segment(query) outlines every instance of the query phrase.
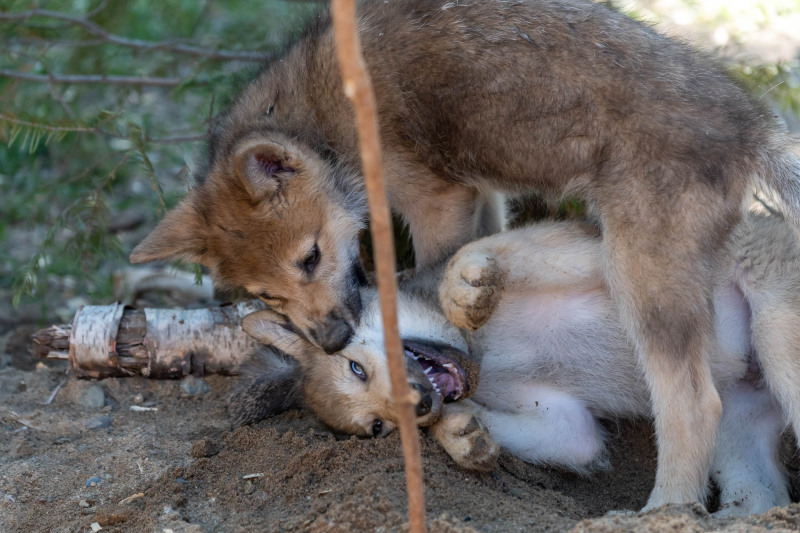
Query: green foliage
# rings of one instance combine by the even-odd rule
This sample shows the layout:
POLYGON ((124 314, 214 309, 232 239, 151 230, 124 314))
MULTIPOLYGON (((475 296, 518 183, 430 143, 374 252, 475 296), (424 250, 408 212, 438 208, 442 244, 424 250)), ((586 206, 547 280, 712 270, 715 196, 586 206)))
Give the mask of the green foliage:
POLYGON ((796 63, 789 64, 788 63, 775 64, 747 65, 740 64, 734 65, 731 69, 732 75, 753 94, 760 99, 766 99, 777 104, 782 110, 795 116, 800 116, 800 69, 796 63))
POLYGON ((320 7, 320 3, 276 0, 262 2, 173 0, 165 2, 142 0, 123 2, 92 0, 0 0, 0 69, 12 75, 0 73, 0 213, 0 289, 12 289, 14 305, 27 299, 51 301, 55 290, 61 296, 80 293, 109 298, 111 270, 124 264, 132 243, 108 232, 108 225, 125 209, 139 209, 154 219, 185 193, 190 161, 201 151, 209 118, 226 106, 244 82, 252 77, 268 54, 273 53, 320 7), (141 79, 141 83, 109 83, 114 76, 141 79), (78 286, 64 287, 60 277, 74 278, 78 286), (81 77, 98 75, 106 77, 89 84, 81 77), (23 80, 28 75, 45 79, 23 80))
MULTIPOLYGON (((149 0, 112 1, 108 0, 0 0, 0 291, 13 291, 14 303, 34 299, 47 302, 77 293, 107 300, 112 270, 124 264, 133 242, 108 231, 109 226, 124 210, 142 210, 153 220, 185 193, 190 162, 201 151, 208 119, 228 105, 235 94, 259 69, 259 59, 275 52, 322 4, 292 0, 243 1, 149 0), (139 83, 122 82, 114 77, 139 78, 139 83), (105 76, 91 83, 85 76, 105 76)), ((800 11, 800 0, 755 0, 728 5, 723 1, 674 0, 683 6, 674 13, 688 13, 711 28, 722 27, 736 42, 743 18, 762 26, 775 17, 800 11)), ((734 65, 733 72, 753 93, 800 115, 797 66, 789 65, 734 65)), ((554 211, 533 206, 546 216, 574 217, 583 215, 583 206, 571 199, 554 211)), ((398 259, 405 267, 414 261, 407 235, 398 234, 398 259)), ((626 9, 651 20, 648 3, 634 2, 626 9)))

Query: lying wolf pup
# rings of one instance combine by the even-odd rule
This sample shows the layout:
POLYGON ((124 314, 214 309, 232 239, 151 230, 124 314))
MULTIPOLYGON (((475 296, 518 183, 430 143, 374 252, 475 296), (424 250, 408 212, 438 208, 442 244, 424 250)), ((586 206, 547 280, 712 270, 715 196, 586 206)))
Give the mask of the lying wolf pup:
MULTIPOLYGON (((405 293, 399 300, 400 330, 405 342, 410 384, 420 394, 417 409, 420 425, 431 425, 431 432, 461 466, 485 470, 493 466, 498 450, 492 440, 523 460, 585 472, 604 463, 604 431, 598 420, 651 416, 649 392, 601 273, 601 240, 593 228, 573 223, 545 223, 485 238, 463 247, 448 266, 440 291, 441 305, 451 323, 472 331, 466 339, 423 299, 405 293), (468 363, 460 359, 468 348, 481 362, 478 386, 468 363)), ((793 231, 778 218, 751 214, 738 225, 726 247, 725 266, 713 292, 716 344, 711 363, 714 380, 723 398, 723 414, 711 472, 721 491, 721 514, 747 514, 790 503, 787 477, 778 457, 782 430, 790 423, 796 435, 800 426, 800 255, 793 231)), ((300 399, 332 428, 359 435, 385 436, 397 425, 391 398, 376 293, 364 289, 365 314, 352 343, 333 357, 318 357, 319 348, 301 338, 269 311, 253 313, 242 323, 247 332, 295 357, 297 365, 274 354, 264 362, 270 366, 233 396, 231 412, 239 422, 251 422, 300 399)))

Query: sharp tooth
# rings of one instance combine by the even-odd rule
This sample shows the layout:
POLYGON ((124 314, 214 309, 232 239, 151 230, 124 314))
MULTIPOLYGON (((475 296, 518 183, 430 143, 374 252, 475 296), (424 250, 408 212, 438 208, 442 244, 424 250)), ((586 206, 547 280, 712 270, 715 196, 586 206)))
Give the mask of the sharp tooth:
POLYGON ((452 364, 450 363, 445 363, 442 365, 446 368, 453 368, 452 364))
POLYGON ((426 375, 430 373, 432 371, 432 367, 429 367, 425 369, 424 372, 426 375))

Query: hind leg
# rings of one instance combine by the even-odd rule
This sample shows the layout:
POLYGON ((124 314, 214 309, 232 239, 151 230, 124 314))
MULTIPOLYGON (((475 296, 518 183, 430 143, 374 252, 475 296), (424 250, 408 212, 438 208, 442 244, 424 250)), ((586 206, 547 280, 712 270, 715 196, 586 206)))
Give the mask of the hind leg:
POLYGON ((758 387, 743 381, 726 393, 723 403, 723 412, 711 470, 712 477, 720 489, 720 509, 715 515, 722 516, 741 516, 763 512, 775 506, 784 506, 790 503, 788 480, 779 460, 779 446, 784 423, 782 415, 766 387, 758 387))
POLYGON ((698 185, 694 190, 678 192, 668 199, 659 197, 665 193, 648 191, 648 181, 636 185, 644 190, 630 191, 631 197, 618 198, 614 195, 608 204, 600 205, 605 243, 605 275, 623 322, 636 347, 638 357, 650 390, 658 449, 658 463, 655 486, 645 509, 667 504, 703 501, 721 408, 721 402, 712 379, 709 365, 710 353, 717 348, 712 333, 713 315, 711 293, 715 257, 738 211, 738 205, 725 212, 724 205, 714 205, 715 197, 698 185))
POLYGON ((782 410, 787 421, 791 425, 798 442, 800 442, 800 338, 798 309, 800 309, 800 301, 792 302, 798 298, 795 286, 790 286, 781 294, 773 292, 772 296, 753 308, 752 323, 752 339, 766 383, 782 410))
MULTIPOLYGON (((568 393, 546 385, 536 384, 519 389, 519 397, 508 397, 509 391, 491 397, 508 399, 508 405, 479 407, 478 415, 494 440, 502 447, 521 459, 534 464, 555 466, 583 473, 605 465, 604 432, 598 421, 582 401, 568 393)), ((487 387, 491 394, 493 387, 487 387)))

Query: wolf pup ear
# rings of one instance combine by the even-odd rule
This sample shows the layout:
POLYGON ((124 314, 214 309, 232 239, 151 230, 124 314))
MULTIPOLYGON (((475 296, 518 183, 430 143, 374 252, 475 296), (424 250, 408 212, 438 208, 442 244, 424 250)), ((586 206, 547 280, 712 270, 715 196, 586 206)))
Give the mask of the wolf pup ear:
POLYGON ((269 310, 264 310, 251 313, 242 319, 242 329, 250 336, 263 343, 274 347, 301 361, 306 357, 308 348, 314 346, 292 330, 292 326, 279 315, 269 310))
POLYGON ((255 353, 252 360, 240 370, 241 377, 237 387, 228 399, 228 412, 232 419, 234 427, 254 423, 287 410, 301 407, 303 403, 302 372, 297 361, 268 346, 255 353))
POLYGON ((206 244, 202 224, 193 206, 192 199, 188 197, 181 201, 172 211, 168 212, 157 226, 132 252, 129 259, 131 263, 143 263, 165 259, 182 259, 208 265, 203 255, 206 244))
POLYGON ((278 143, 269 141, 259 141, 246 144, 237 151, 234 157, 234 167, 237 175, 251 199, 257 201, 275 194, 280 191, 283 181, 295 172, 294 158, 287 147, 278 143))

